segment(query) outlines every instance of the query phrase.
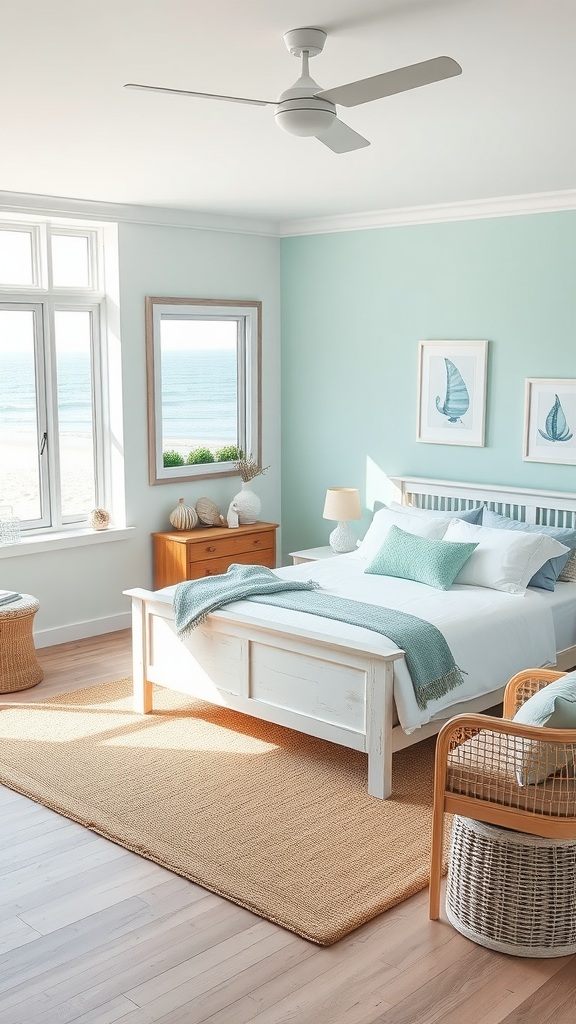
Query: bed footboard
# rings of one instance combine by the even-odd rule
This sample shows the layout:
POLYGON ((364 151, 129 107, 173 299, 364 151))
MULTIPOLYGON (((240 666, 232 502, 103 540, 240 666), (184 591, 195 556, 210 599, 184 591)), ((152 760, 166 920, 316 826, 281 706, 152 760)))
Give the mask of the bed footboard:
POLYGON ((249 615, 214 613, 183 642, 176 635, 172 606, 151 592, 136 590, 127 592, 132 599, 135 711, 146 714, 152 710, 154 683, 369 754, 368 755, 368 793, 383 799, 391 793, 393 706, 393 664, 404 652, 392 651, 386 657, 372 649, 327 639, 320 634, 284 628, 249 615))

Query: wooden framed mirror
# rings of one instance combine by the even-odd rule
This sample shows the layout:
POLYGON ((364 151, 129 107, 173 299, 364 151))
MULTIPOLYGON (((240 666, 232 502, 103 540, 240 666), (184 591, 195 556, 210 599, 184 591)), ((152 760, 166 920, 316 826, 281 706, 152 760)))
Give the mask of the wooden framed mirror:
POLYGON ((261 459, 261 301, 175 298, 147 296, 145 301, 150 485, 238 474, 234 463, 240 451, 261 459))

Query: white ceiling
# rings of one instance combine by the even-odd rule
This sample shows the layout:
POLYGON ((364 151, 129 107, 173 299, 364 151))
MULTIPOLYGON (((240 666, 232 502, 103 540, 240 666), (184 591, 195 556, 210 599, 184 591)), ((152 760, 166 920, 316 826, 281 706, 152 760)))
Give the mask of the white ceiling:
POLYGON ((3 45, 0 66, 0 190, 281 220, 569 189, 576 187, 576 139, 574 112, 576 93, 576 0, 1 0, 3 45), (339 116, 373 143, 369 148, 337 156, 315 140, 287 136, 275 126, 273 109, 122 90, 128 81, 275 100, 299 75, 299 63, 285 50, 283 32, 304 25, 322 27, 329 33, 324 52, 311 62, 311 74, 324 89, 446 53, 464 68, 460 77, 354 108, 339 108, 339 116))

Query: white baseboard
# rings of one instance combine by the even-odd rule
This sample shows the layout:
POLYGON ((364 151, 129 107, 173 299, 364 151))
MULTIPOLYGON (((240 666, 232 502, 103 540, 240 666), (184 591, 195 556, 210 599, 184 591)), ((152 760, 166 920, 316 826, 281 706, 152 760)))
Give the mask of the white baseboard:
POLYGON ((102 618, 34 632, 34 642, 37 649, 65 643, 72 641, 125 629, 131 627, 131 612, 126 612, 102 618))

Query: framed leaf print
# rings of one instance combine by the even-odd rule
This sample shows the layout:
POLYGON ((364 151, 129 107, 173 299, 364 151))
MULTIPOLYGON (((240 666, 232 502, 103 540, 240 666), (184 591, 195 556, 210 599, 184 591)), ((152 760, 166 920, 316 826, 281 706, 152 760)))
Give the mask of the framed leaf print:
POLYGON ((417 440, 430 443, 472 446, 484 446, 486 393, 487 354, 488 342, 484 340, 474 341, 426 341, 419 342, 418 420, 417 440))
POLYGON ((530 378, 526 380, 524 447, 524 460, 571 465, 576 465, 576 379, 530 378))

